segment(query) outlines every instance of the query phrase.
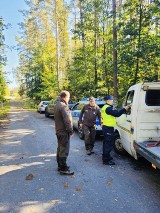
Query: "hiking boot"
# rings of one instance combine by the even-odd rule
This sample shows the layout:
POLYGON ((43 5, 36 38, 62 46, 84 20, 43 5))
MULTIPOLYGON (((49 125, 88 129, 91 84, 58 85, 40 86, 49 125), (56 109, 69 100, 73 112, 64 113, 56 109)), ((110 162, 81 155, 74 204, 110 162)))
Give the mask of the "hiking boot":
POLYGON ((90 150, 86 150, 86 153, 87 155, 91 155, 91 151, 90 150))
MULTIPOLYGON (((58 166, 57 171, 60 171, 62 169, 59 167, 58 166)), ((71 168, 69 167, 71 166, 67 166, 67 169, 71 168)))
POLYGON ((73 172, 68 169, 66 170, 60 170, 60 174, 63 175, 74 175, 74 172, 73 172))
POLYGON ((103 164, 106 165, 115 165, 115 162, 111 160, 109 161, 103 161, 103 164))
POLYGON ((93 149, 90 150, 91 154, 94 154, 95 153, 93 149))

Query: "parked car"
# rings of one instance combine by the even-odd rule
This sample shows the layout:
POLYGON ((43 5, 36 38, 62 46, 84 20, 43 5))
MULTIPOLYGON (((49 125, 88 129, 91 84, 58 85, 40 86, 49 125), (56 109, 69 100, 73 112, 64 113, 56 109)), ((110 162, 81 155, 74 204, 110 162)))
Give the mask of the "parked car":
MULTIPOLYGON (((59 101, 59 98, 56 99, 52 101, 46 106, 45 111, 45 115, 46 117, 53 116, 54 116, 54 108, 55 104, 59 101)), ((69 109, 70 109, 76 104, 74 104, 71 102, 69 102, 68 107, 69 105, 69 109)))
MULTIPOLYGON (((79 116, 82 109, 84 105, 89 103, 89 99, 84 98, 84 100, 83 98, 81 102, 80 100, 77 104, 74 105, 76 106, 72 107, 71 112, 73 120, 73 125, 74 129, 78 130, 78 134, 80 139, 83 139, 84 137, 84 135, 83 128, 80 128, 79 124, 78 120, 79 122, 79 116)), ((99 119, 97 117, 96 122, 96 134, 102 134, 102 129, 100 125, 99 119)), ((104 106, 105 102, 105 101, 102 100, 104 99, 98 98, 94 100, 96 101, 95 102, 100 108, 100 109, 104 106)))
POLYGON ((46 117, 53 116, 54 116, 54 108, 55 104, 59 101, 58 97, 57 99, 55 99, 51 101, 50 102, 46 107, 45 110, 45 115, 46 117))
POLYGON ((45 112, 45 110, 46 106, 51 102, 48 101, 42 101, 38 104, 37 111, 38 112, 40 113, 45 112))

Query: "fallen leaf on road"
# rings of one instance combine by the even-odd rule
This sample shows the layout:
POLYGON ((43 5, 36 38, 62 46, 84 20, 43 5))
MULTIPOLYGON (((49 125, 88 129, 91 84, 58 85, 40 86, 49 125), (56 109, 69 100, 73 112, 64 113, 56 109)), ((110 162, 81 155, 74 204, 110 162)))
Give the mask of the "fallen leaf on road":
POLYGON ((107 182, 107 186, 111 186, 112 184, 112 182, 107 182))
POLYGON ((25 179, 27 180, 31 180, 35 177, 34 176, 33 174, 29 174, 28 177, 27 175, 25 179))
POLYGON ((81 188, 76 188, 76 191, 81 191, 81 188))
POLYGON ((65 183, 64 186, 65 187, 69 187, 71 185, 69 183, 65 183))

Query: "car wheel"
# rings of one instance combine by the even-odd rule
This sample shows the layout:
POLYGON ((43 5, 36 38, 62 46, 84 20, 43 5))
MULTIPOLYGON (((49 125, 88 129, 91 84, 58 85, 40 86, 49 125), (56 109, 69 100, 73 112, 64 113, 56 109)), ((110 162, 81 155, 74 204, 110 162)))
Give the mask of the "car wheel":
POLYGON ((78 130, 78 135, 81 140, 85 139, 84 138, 84 134, 83 127, 82 129, 79 125, 78 130))
POLYGON ((123 155, 127 154, 126 153, 125 149, 124 149, 122 144, 121 141, 120 137, 118 134, 116 137, 115 135, 114 145, 114 149, 116 153, 123 155))

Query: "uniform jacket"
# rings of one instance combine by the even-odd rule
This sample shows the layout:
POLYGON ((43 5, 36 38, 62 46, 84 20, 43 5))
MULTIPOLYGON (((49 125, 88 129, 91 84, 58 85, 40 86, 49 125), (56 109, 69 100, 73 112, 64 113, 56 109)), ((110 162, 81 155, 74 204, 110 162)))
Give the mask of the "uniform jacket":
POLYGON ((70 135, 73 134, 73 125, 71 113, 69 109, 67 104, 66 103, 62 98, 59 102, 58 101, 54 108, 54 114, 55 124, 56 134, 65 134, 66 132, 70 134, 70 135))
POLYGON ((79 123, 82 124, 82 117, 83 119, 83 124, 89 127, 93 127, 96 123, 96 116, 97 118, 97 115, 100 122, 100 126, 101 124, 101 115, 99 107, 96 104, 94 107, 89 105, 88 103, 87 105, 85 105, 81 111, 79 118, 79 123), (84 118, 83 116, 84 114, 84 118))
MULTIPOLYGON (((108 109, 107 107, 106 110, 106 114, 111 115, 115 117, 120 117, 125 111, 126 113, 126 109, 124 108, 118 111, 119 110, 114 110, 112 105, 109 105, 108 109)), ((107 105, 108 105, 108 104, 107 103, 107 105)))

